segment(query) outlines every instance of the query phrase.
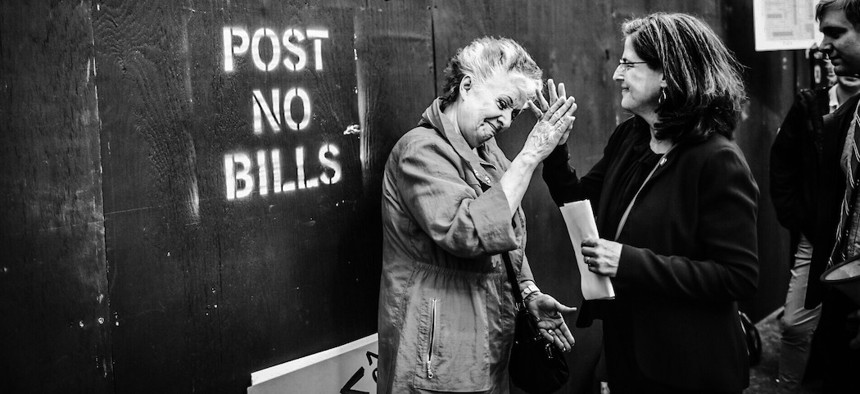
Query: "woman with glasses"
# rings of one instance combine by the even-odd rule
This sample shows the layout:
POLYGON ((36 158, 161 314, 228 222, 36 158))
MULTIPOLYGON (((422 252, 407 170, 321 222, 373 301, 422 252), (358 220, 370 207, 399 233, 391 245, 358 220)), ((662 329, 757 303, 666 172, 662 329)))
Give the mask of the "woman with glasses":
POLYGON ((593 206, 601 239, 585 239, 581 251, 591 272, 611 278, 616 296, 614 300, 586 301, 580 313, 579 325, 589 325, 594 318, 602 319, 609 386, 612 393, 740 393, 748 384, 748 358, 736 301, 754 295, 758 280, 757 227, 758 189, 743 155, 731 138, 746 99, 738 62, 707 24, 689 15, 657 13, 623 23, 624 50, 613 77, 621 87, 621 106, 633 115, 614 129, 600 159, 582 178, 569 165, 567 144, 561 144, 544 162, 543 176, 557 205, 587 198, 593 206))

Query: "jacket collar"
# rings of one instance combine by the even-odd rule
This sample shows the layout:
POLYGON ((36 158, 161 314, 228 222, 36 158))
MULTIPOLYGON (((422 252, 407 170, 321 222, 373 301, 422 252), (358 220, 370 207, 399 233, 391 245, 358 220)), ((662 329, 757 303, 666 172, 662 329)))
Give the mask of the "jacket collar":
MULTIPOLYGON (((443 114, 441 108, 441 100, 437 98, 433 102, 424 112, 418 126, 428 126, 436 130, 455 150, 462 159, 468 163, 470 168, 478 180, 487 186, 491 186, 493 181, 489 174, 484 169, 482 164, 490 164, 480 158, 470 147, 460 132, 459 128, 445 116, 443 114)), ((476 148, 482 150, 487 148, 485 144, 476 148)))

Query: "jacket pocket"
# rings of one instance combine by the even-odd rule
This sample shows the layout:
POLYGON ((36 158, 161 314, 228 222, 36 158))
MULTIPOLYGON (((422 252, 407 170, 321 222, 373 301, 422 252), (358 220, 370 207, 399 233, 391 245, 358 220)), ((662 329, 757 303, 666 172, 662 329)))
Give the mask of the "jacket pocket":
POLYGON ((430 310, 430 320, 428 338, 429 343, 425 361, 426 367, 426 377, 429 379, 433 379, 432 359, 434 351, 434 343, 436 327, 436 315, 437 299, 434 298, 429 301, 431 301, 430 310))
POLYGON ((413 376, 413 384, 415 388, 438 391, 485 391, 491 387, 489 369, 490 361, 489 336, 484 292, 478 289, 471 289, 469 297, 445 295, 444 297, 431 297, 425 298, 420 320, 418 344, 420 359, 419 365, 413 376))

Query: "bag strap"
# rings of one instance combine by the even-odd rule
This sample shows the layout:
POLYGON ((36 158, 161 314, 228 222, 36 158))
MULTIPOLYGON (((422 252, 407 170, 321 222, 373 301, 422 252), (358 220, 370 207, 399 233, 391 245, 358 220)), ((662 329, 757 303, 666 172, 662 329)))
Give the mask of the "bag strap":
POLYGON ((513 267, 513 265, 508 252, 504 252, 502 255, 506 268, 508 279, 511 285, 511 290, 513 294, 514 299, 517 305, 524 305, 522 297, 520 293, 518 284, 516 280, 516 276, 513 267))
POLYGON ((676 145, 672 145, 667 152, 663 154, 661 158, 647 176, 628 205, 621 218, 618 225, 615 235, 614 240, 618 241, 617 240, 627 220, 629 214, 638 196, 648 182, 654 174, 658 168, 665 164, 667 160, 667 155, 674 149, 676 145))

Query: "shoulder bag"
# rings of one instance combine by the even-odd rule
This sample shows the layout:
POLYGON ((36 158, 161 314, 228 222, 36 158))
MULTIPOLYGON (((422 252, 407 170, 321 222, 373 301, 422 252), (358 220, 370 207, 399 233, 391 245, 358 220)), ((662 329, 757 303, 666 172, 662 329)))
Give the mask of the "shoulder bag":
POLYGON ((507 275, 511 285, 513 296, 517 306, 517 311, 515 323, 515 336, 509 363, 509 373, 511 380, 515 386, 529 393, 550 393, 558 390, 566 383, 569 377, 569 370, 563 352, 539 333, 536 319, 529 312, 521 296, 511 260, 507 252, 502 254, 506 267, 507 275))

